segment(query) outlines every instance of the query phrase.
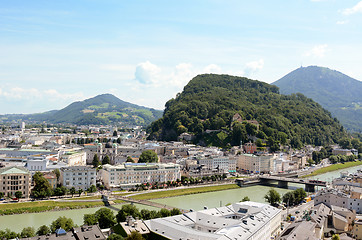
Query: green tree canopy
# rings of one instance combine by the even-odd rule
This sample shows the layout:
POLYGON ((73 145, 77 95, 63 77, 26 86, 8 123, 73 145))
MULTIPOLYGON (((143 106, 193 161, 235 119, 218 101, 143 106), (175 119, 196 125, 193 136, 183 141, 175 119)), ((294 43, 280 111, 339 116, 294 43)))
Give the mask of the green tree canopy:
POLYGON ((44 177, 41 172, 36 172, 33 177, 34 183, 35 185, 32 191, 32 195, 37 198, 41 198, 48 197, 52 195, 52 188, 48 180, 44 178, 44 177))
POLYGON ((281 201, 281 197, 279 193, 274 189, 273 188, 268 191, 268 192, 264 197, 268 203, 269 203, 274 206, 281 201))
POLYGON ((102 165, 109 164, 110 164, 110 159, 108 155, 107 155, 103 157, 102 161, 102 165))
POLYGON ((154 162, 158 162, 158 157, 156 153, 154 151, 150 150, 147 150, 143 151, 139 158, 139 161, 137 162, 141 163, 154 162))
POLYGON ((22 238, 28 238, 36 236, 35 229, 32 227, 26 227, 22 229, 21 234, 20 234, 22 238))
POLYGON ((50 228, 52 232, 54 232, 58 229, 61 228, 65 230, 65 231, 69 231, 74 227, 74 223, 72 219, 64 216, 58 218, 52 222, 50 228))
POLYGON ((139 217, 141 217, 141 215, 137 207, 133 205, 129 204, 125 204, 127 205, 123 205, 119 212, 118 212, 116 216, 117 220, 117 222, 122 222, 126 221, 126 217, 129 216, 133 216, 134 218, 139 217))
POLYGON ((41 225, 43 226, 40 226, 36 232, 36 235, 41 236, 41 235, 45 235, 51 233, 51 231, 49 227, 45 225, 41 225))
POLYGON ((125 240, 145 240, 139 232, 133 231, 132 230, 131 234, 126 237, 125 240))
POLYGON ((113 210, 111 210, 107 208, 101 208, 95 212, 95 216, 98 221, 100 228, 108 228, 113 227, 116 223, 115 217, 112 211, 113 210))
POLYGON ((250 198, 247 196, 246 196, 241 200, 242 202, 249 201, 250 201, 250 198))
POLYGON ((15 193, 15 197, 19 199, 22 198, 23 193, 20 191, 16 191, 15 193))
POLYGON ((96 225, 98 222, 98 220, 95 214, 84 214, 83 217, 83 224, 86 225, 90 226, 92 225, 96 225))
POLYGON ((100 164, 99 158, 97 154, 95 154, 92 161, 92 164, 94 168, 97 168, 100 164))

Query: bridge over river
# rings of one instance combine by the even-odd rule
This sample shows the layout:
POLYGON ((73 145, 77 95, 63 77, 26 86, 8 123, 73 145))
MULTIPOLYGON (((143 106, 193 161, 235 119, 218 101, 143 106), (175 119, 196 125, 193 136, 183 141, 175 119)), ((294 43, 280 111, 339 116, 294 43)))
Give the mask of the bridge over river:
POLYGON ((305 179, 301 179, 295 178, 285 177, 266 175, 262 175, 253 178, 241 179, 237 179, 236 182, 239 186, 243 186, 251 184, 256 184, 260 183, 261 184, 271 182, 278 182, 278 186, 280 187, 287 188, 289 183, 305 184, 305 190, 308 192, 314 192, 315 190, 315 186, 317 186, 326 187, 327 183, 324 181, 313 180, 305 179))
MULTIPOLYGON (((163 204, 150 201, 146 200, 138 200, 123 196, 112 195, 112 198, 114 198, 125 201, 125 202, 134 203, 150 206, 158 208, 164 208, 170 210, 174 209, 175 207, 170 206, 163 204)), ((183 213, 190 212, 187 210, 178 208, 183 213)))

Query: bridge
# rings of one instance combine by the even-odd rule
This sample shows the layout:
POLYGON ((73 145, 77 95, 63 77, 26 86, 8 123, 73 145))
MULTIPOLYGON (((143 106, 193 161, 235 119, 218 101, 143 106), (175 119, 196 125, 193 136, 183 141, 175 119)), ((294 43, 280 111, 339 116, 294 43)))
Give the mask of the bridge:
MULTIPOLYGON (((158 203, 146 200, 138 200, 123 196, 121 196, 113 195, 112 197, 117 199, 125 201, 125 202, 134 203, 150 206, 158 208, 164 208, 170 210, 174 209, 175 207, 170 206, 163 204, 158 203)), ((183 213, 189 212, 188 210, 177 208, 183 213)))
POLYGON ((315 186, 327 187, 326 186, 326 182, 324 181, 312 180, 306 179, 302 179, 286 177, 274 176, 267 175, 263 175, 255 177, 244 179, 237 179, 236 182, 239 186, 243 186, 251 184, 261 184, 275 181, 278 182, 278 187, 288 188, 288 183, 292 183, 303 184, 305 185, 305 191, 310 192, 315 192, 315 186))

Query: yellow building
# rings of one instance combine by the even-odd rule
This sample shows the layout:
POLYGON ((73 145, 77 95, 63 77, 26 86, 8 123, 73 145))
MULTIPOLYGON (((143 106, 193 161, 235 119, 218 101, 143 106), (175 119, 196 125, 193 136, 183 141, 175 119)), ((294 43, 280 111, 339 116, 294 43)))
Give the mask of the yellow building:
POLYGON ((29 198, 30 192, 31 176, 30 172, 26 169, 22 167, 18 167, 12 166, 14 167, 9 167, 0 169, 0 192, 3 192, 5 196, 11 196, 11 197, 15 196, 15 192, 19 191, 22 192, 23 197, 28 198, 29 198))

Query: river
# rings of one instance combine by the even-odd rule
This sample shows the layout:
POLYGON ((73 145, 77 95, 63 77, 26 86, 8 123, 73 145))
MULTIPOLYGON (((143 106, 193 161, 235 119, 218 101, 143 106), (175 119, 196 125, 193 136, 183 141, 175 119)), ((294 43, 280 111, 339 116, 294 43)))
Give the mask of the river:
MULTIPOLYGON (((205 206, 211 208, 225 205, 229 203, 239 202, 243 197, 248 196, 253 201, 260 202, 264 202, 264 195, 272 186, 266 186, 257 185, 242 188, 213 192, 181 196, 154 200, 152 201, 180 208, 187 209, 200 210, 204 208, 205 206)), ((93 208, 70 210, 45 212, 41 213, 35 213, 4 216, 0 216, 0 231, 8 228, 16 232, 20 232, 25 227, 31 226, 36 229, 42 225, 50 225, 52 221, 53 221, 60 216, 65 216, 73 219, 74 223, 80 225, 83 223, 83 214, 95 213, 100 207, 97 208, 93 208)), ((349 168, 327 173, 312 177, 311 178, 325 181, 329 181, 340 176, 340 172, 347 171, 351 173, 355 172, 362 167, 359 166, 349 168)), ((293 184, 289 184, 289 189, 275 188, 281 195, 287 192, 304 186, 305 185, 293 184)), ((136 204, 137 208, 156 209, 151 207, 136 204)), ((123 205, 119 204, 114 206, 119 208, 123 205)))

